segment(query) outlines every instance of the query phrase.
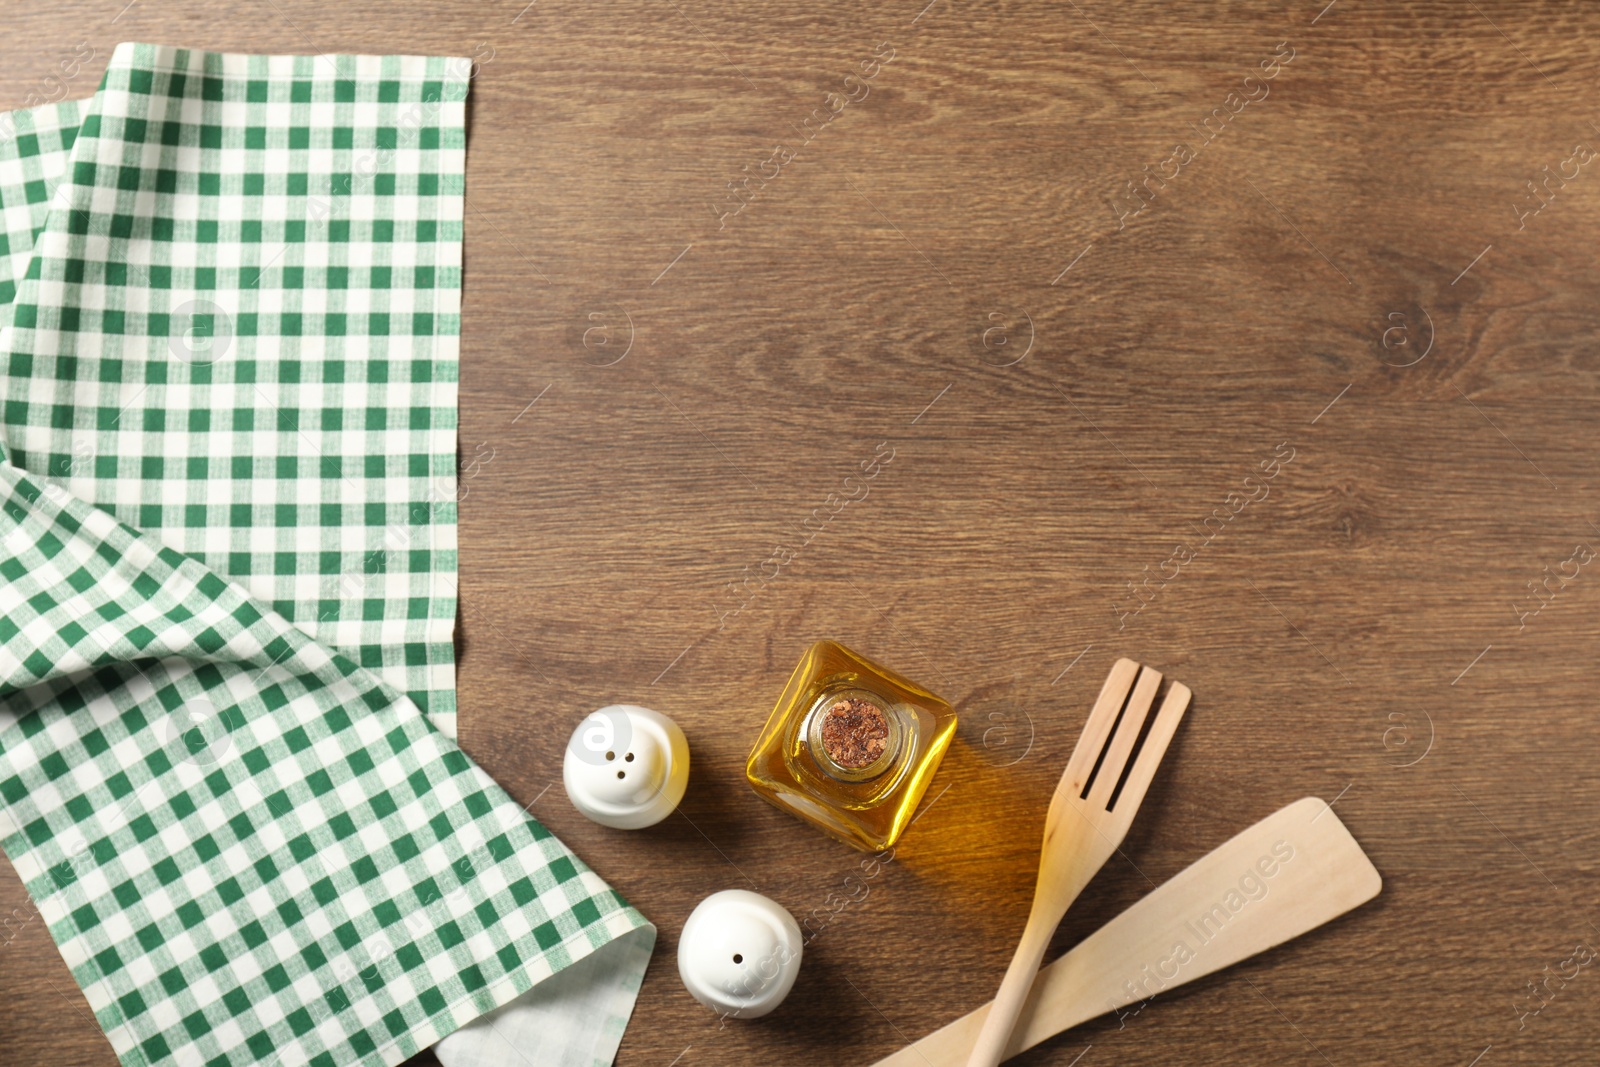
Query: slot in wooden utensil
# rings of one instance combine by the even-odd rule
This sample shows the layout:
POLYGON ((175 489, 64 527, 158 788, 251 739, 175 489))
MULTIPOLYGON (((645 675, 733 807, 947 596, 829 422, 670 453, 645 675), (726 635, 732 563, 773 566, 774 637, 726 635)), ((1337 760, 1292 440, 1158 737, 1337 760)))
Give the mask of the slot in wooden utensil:
POLYGON ((1188 688, 1172 682, 1163 702, 1147 724, 1162 678, 1161 673, 1125 658, 1113 664, 1053 796, 1047 816, 1034 897, 1025 929, 966 1067, 994 1067, 1000 1060, 1050 939, 1072 902, 1121 844, 1191 697, 1188 688))
MULTIPOLYGON (((1037 975, 1004 1054, 1011 1057, 1085 1021, 1220 970, 1301 935, 1374 898, 1382 888, 1382 878, 1347 829, 1323 801, 1310 796, 1285 807, 1227 841, 1128 908, 1037 975)), ((990 1008, 987 1004, 878 1062, 874 1067, 961 1067, 975 1042, 990 1008)))

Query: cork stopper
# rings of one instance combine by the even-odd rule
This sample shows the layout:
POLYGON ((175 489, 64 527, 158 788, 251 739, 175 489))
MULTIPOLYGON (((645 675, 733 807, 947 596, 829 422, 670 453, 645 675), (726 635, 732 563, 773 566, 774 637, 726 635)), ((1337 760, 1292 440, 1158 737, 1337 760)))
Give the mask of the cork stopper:
POLYGON ((856 770, 869 766, 881 758, 887 746, 889 731, 889 719, 881 707, 867 700, 855 697, 848 697, 836 701, 824 710, 820 730, 823 747, 830 759, 840 767, 856 770))
POLYGON ((894 763, 900 751, 903 731, 891 702, 865 690, 851 689, 828 693, 815 703, 804 730, 810 750, 820 768, 831 777, 844 781, 863 782, 884 772, 894 763))

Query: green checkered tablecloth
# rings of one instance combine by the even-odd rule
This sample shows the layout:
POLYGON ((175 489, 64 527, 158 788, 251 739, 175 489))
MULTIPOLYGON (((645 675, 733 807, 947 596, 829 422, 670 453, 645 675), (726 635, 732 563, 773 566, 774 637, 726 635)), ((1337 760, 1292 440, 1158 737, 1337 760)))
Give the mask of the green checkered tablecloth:
POLYGON ((224 55, 149 45, 121 45, 93 99, 0 115, 0 839, 124 1065, 393 1064, 455 1031, 461 1064, 517 1024, 522 1004, 561 1020, 561 971, 587 957, 583 1014, 541 1062, 609 1062, 647 959, 654 930, 454 745, 455 435, 468 61, 418 57, 224 55))

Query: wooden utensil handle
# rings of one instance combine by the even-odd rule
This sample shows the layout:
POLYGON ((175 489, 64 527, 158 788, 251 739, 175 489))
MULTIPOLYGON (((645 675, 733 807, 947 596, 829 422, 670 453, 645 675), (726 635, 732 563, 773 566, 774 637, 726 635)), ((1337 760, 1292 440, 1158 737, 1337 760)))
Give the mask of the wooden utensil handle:
POLYGON ((1035 910, 1030 917, 995 998, 990 1005, 981 1031, 966 1062, 967 1067, 996 1067, 1005 1056, 1012 1030, 1025 1005, 1057 923, 1035 910))
POLYGON ((1101 864, 1080 842, 1098 832, 1073 809, 1059 813, 1056 832, 1062 840, 1071 839, 1063 853, 1052 853, 1047 844, 1027 923, 965 1067, 996 1067, 1005 1058, 1011 1032, 1019 1018, 1050 941, 1067 910, 1097 872, 1101 864))
MULTIPOLYGON (((1131 906, 1059 959, 1038 972, 1004 1055, 1011 1056, 1097 1015, 1126 1006, 1224 968, 1309 931, 1373 898, 1381 890, 1382 878, 1337 816, 1318 798, 1306 798, 1289 805, 1232 838, 1131 906)), ((989 1009, 986 1005, 880 1061, 875 1067, 962 1067, 974 1046, 989 1009)))

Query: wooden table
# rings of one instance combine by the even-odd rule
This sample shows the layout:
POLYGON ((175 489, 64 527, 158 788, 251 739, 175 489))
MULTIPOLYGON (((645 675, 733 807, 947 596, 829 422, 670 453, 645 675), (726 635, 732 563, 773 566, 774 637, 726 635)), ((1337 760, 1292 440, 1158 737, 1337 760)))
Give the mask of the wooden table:
MULTIPOLYGON (((1024 921, 1046 801, 1107 666, 1125 653, 1190 684, 1195 702, 1131 835, 1058 932, 1063 949, 1239 829, 1308 793, 1329 799, 1387 879, 1379 899, 1303 939, 1158 999, 1139 1015, 1087 1024, 1017 1061, 1032 1064, 1539 1064, 1592 1061, 1600 1033, 1600 972, 1584 969, 1533 1015, 1527 989, 1599 937, 1600 802, 1596 431, 1600 176, 1582 163, 1599 139, 1600 13, 1533 3, 1280 4, 775 2, 504 0, 469 3, 97 0, 8 9, 0 97, 18 104, 82 41, 98 56, 68 92, 88 95, 114 42, 138 39, 244 51, 407 51, 478 56, 471 115, 461 416, 461 742, 491 773, 658 924, 662 935, 618 1064, 865 1064, 990 997, 1024 921), (827 635, 911 675, 958 705, 963 725, 918 821, 861 897, 860 856, 758 801, 741 779, 746 751, 806 643, 827 635), (682 922, 700 897, 727 886, 759 889, 799 916, 829 915, 788 1004, 767 1020, 721 1025, 680 986, 674 956, 682 922), (693 780, 679 814, 646 832, 609 832, 576 815, 557 781, 565 737, 584 712, 613 701, 643 702, 675 716, 694 747, 693 780), (845 482, 883 442, 893 457, 870 483, 845 482)), ((15 1067, 113 1064, 114 1057, 8 865, 0 882, 0 1061, 15 1067)))

